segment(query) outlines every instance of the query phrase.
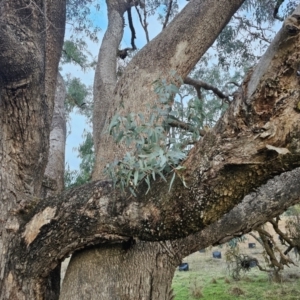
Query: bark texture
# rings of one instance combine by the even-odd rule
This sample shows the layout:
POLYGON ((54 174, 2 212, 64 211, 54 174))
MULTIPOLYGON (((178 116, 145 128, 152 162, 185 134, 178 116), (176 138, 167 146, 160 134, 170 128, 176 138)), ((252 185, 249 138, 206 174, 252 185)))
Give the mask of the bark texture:
POLYGON ((35 204, 35 200, 40 196, 41 186, 48 156, 50 126, 52 117, 58 62, 60 57, 64 33, 65 15, 65 1, 10 1, 2 0, 0 4, 0 120, 1 127, 0 138, 0 236, 0 299, 40 299, 47 288, 46 279, 25 276, 20 271, 21 267, 18 258, 12 252, 20 246, 22 238, 17 233, 23 221, 15 212, 21 209, 27 203, 35 204))
POLYGON ((55 96, 55 101, 51 127, 50 138, 49 156, 48 161, 46 168, 43 182, 42 197, 45 198, 59 193, 63 191, 64 187, 65 154, 66 132, 66 121, 65 110, 64 105, 66 97, 66 89, 64 81, 61 75, 58 72, 57 80, 55 96))
MULTIPOLYGON (((66 90, 64 81, 59 72, 58 74, 55 95, 54 109, 51 126, 49 152, 49 156, 43 180, 41 197, 44 199, 47 197, 56 195, 62 192, 64 188, 65 151, 66 135, 66 119, 64 105, 66 97, 66 90)), ((54 269, 50 271, 46 281, 46 289, 43 298, 49 300, 54 300, 58 299, 60 294, 61 275, 61 264, 57 262, 57 265, 54 269)))
POLYGON ((88 251, 78 252, 73 255, 70 266, 67 271, 65 279, 63 283, 61 299, 112 299, 116 300, 145 299, 154 299, 167 300, 171 299, 172 293, 171 284, 175 269, 180 262, 173 251, 170 242, 153 243, 131 240, 118 245, 108 245, 100 247, 94 247, 88 251), (65 295, 64 291, 67 291, 65 295))
MULTIPOLYGON (((107 135, 107 127, 113 114, 124 106, 123 112, 130 112, 147 111, 146 105, 155 103, 156 98, 151 85, 159 76, 169 76, 170 70, 175 70, 180 76, 185 77, 196 63, 209 47, 235 11, 243 1, 231 1, 229 6, 215 1, 201 1, 194 1, 187 10, 183 11, 168 27, 163 34, 137 54, 131 63, 126 69, 125 74, 118 84, 119 89, 113 94, 116 84, 116 59, 118 47, 123 33, 123 15, 126 8, 122 1, 117 1, 119 5, 112 1, 107 1, 109 24, 100 49, 94 84, 94 102, 93 127, 96 161, 93 176, 94 180, 103 178, 102 171, 104 166, 117 156, 123 155, 125 151, 124 147, 117 147, 107 135), (216 10, 224 9, 224 14, 216 16, 216 10), (204 35, 199 38, 200 34, 204 35)), ((94 260, 103 260, 92 250, 85 250, 78 259, 82 261, 80 271, 84 273, 97 273, 98 265, 86 265, 82 263, 94 256, 94 260)), ((79 284, 75 265, 69 272, 69 282, 79 284)), ((155 256, 153 249, 144 244, 144 256, 155 256)), ((85 285, 89 285, 92 290, 96 290, 100 282, 85 280, 85 285)), ((76 296, 65 285, 62 289, 67 291, 63 296, 67 299, 76 296)), ((140 296, 132 287, 131 297, 139 300, 140 296)), ((130 216, 138 214, 135 208, 130 206, 129 211, 130 216)), ((78 291, 76 299, 84 298, 85 294, 78 291)), ((111 295, 118 295, 118 286, 111 291, 111 295)), ((144 278, 138 281, 148 285, 148 280, 144 278)), ((124 286, 127 279, 126 273, 122 279, 124 286)), ((108 294, 104 295, 102 299, 108 299, 108 294)), ((166 295, 159 297, 165 300, 166 295)), ((118 299, 123 298, 120 293, 118 299)), ((144 263, 141 259, 139 264, 144 263)), ((108 278, 110 273, 106 272, 108 278)), ((153 289, 157 288, 152 284, 153 289)), ((125 221, 123 226, 127 226, 125 221)))

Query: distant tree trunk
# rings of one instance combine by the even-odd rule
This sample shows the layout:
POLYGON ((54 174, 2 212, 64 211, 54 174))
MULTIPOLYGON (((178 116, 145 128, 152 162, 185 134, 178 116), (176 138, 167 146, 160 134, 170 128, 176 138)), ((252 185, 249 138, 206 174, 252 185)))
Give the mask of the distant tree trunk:
MULTIPOLYGON (((41 197, 44 198, 56 195, 62 192, 64 188, 65 153, 66 133, 66 122, 65 109, 66 89, 64 81, 60 73, 58 73, 55 94, 54 110, 52 119, 50 135, 49 156, 45 172, 41 192, 41 197)), ((47 279, 46 287, 44 298, 48 300, 54 300, 59 299, 61 282, 60 278, 61 270, 61 266, 59 263, 58 266, 51 271, 47 279)))
POLYGON ((54 109, 51 127, 50 138, 49 156, 48 160, 43 181, 42 190, 42 194, 43 198, 55 195, 63 191, 64 187, 65 154, 66 132, 66 122, 65 109, 66 89, 64 81, 60 73, 58 73, 55 97, 54 109))

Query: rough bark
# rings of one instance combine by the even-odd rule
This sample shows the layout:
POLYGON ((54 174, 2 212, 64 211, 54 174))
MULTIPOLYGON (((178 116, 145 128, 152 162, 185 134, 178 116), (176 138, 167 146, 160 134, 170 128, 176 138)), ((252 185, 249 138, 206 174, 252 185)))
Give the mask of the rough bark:
POLYGON ((120 245, 98 246, 74 255, 72 267, 68 269, 63 289, 69 292, 61 294, 61 299, 161 299, 170 299, 171 294, 170 285, 176 266, 181 262, 182 258, 194 252, 212 245, 222 244, 234 237, 241 236, 261 224, 265 223, 267 219, 280 214, 282 210, 300 201, 300 187, 298 183, 300 178, 300 168, 277 176, 256 191, 246 196, 243 201, 220 219, 199 232, 182 239, 166 242, 144 242, 137 240, 135 245, 131 240, 120 245))
MULTIPOLYGON (((300 171, 298 169, 287 173, 283 174, 268 182, 268 184, 245 198, 242 202, 226 215, 214 224, 205 228, 198 234, 177 242, 172 242, 171 246, 173 249, 171 257, 176 258, 176 263, 184 256, 196 250, 207 246, 211 243, 222 243, 236 235, 240 235, 249 231, 254 227, 265 222, 269 218, 279 214, 282 210, 299 201, 299 187, 298 183, 300 176, 300 171)), ((95 220, 89 219, 89 224, 83 224, 80 228, 76 226, 76 222, 87 221, 87 216, 90 217, 91 211, 86 205, 80 208, 79 204, 73 208, 66 204, 68 208, 63 211, 73 211, 74 220, 69 215, 49 217, 48 223, 40 224, 35 229, 37 236, 32 236, 34 239, 29 246, 20 250, 16 249, 17 254, 23 272, 27 276, 39 276, 46 277, 62 258, 83 247, 89 245, 98 244, 102 242, 107 244, 110 239, 114 239, 110 242, 118 242, 117 237, 102 234, 102 241, 101 238, 101 233, 93 231, 93 224, 95 220), (57 221, 58 218, 65 219, 66 224, 63 229, 57 221)), ((122 260, 127 252, 134 256, 135 248, 127 249, 125 239, 122 243, 123 251, 119 251, 116 260, 122 260)), ((149 255, 149 265, 153 262, 151 257, 155 248, 150 247, 148 252, 144 250, 144 255, 149 255)), ((72 282, 75 285, 83 282, 76 276, 72 282)), ((101 249, 99 249, 96 256, 100 258, 101 249)), ((124 269, 128 260, 124 260, 124 269)), ((98 208, 94 206, 93 208, 96 212, 98 208)), ((86 269, 81 265, 81 271, 86 269)), ((109 276, 109 270, 107 270, 107 276, 109 276)), ((91 281, 90 285, 96 282, 91 281)), ((52 204, 48 203, 48 207, 52 204)))
POLYGON ((0 299, 40 299, 46 288, 45 279, 34 277, 25 277, 20 271, 19 261, 12 251, 19 247, 22 237, 16 234, 22 222, 14 213, 27 202, 34 203, 34 199, 40 196, 41 185, 47 161, 49 142, 50 127, 52 116, 57 70, 63 39, 65 16, 65 1, 0 1, 0 122, 1 126, 0 139, 0 179, 0 236, 0 299))
POLYGON ((62 289, 61 299, 112 299, 116 300, 137 299, 156 299, 167 300, 171 299, 172 293, 171 285, 173 276, 176 266, 180 263, 180 259, 172 252, 172 247, 170 242, 156 242, 152 243, 139 241, 134 244, 130 242, 119 245, 108 245, 100 247, 95 247, 86 252, 86 250, 76 253, 72 258, 72 265, 68 268, 62 289), (67 290, 67 294, 63 293, 67 290))

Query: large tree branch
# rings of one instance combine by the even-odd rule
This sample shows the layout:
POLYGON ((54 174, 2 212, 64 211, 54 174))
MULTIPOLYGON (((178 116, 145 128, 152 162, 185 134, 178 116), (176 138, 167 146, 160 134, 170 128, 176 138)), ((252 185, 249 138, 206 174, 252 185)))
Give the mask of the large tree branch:
POLYGON ((172 242, 173 246, 177 252, 182 254, 183 257, 188 255, 200 249, 203 249, 211 245, 220 245, 230 240, 235 237, 248 233, 258 226, 263 224, 271 218, 279 215, 289 207, 300 202, 300 186, 298 183, 300 179, 300 167, 294 170, 280 175, 268 181, 267 183, 248 195, 235 207, 216 222, 206 227, 201 231, 186 238, 180 239, 172 242))
POLYGON ((170 15, 172 10, 173 0, 169 0, 166 11, 166 14, 165 19, 163 23, 163 27, 161 28, 165 29, 169 21, 170 15))
MULTIPOLYGON (((297 74, 298 59, 294 54, 299 52, 299 36, 288 37, 280 32, 280 38, 274 40, 279 43, 276 53, 268 63, 268 67, 258 81, 251 97, 247 98, 249 74, 228 110, 215 127, 202 138, 190 152, 188 158, 182 164, 185 169, 177 177, 170 192, 167 184, 162 181, 153 182, 151 191, 145 196, 146 186, 141 186, 135 199, 130 193, 123 195, 112 188, 110 182, 95 182, 67 192, 60 197, 53 198, 50 202, 41 201, 32 212, 26 212, 26 207, 21 211, 16 211, 7 229, 22 235, 24 246, 19 256, 21 261, 29 259, 25 253, 30 252, 36 263, 24 264, 30 266, 26 271, 41 273, 39 262, 51 253, 55 260, 59 260, 76 249, 92 244, 110 241, 121 241, 131 236, 146 240, 156 240, 177 239, 202 230, 221 219, 228 212, 232 221, 225 222, 222 227, 228 238, 238 230, 242 233, 276 215, 298 200, 299 184, 291 184, 293 177, 283 174, 280 180, 288 184, 290 190, 284 193, 284 187, 276 183, 277 178, 264 190, 258 191, 257 201, 252 197, 244 203, 243 197, 253 191, 275 175, 296 168, 300 163, 299 157, 300 147, 298 97, 300 91, 297 74), (251 210, 249 216, 243 215, 251 210)), ((217 236, 209 240, 217 243, 223 241, 223 237, 217 236)), ((294 178, 299 178, 299 170, 295 170, 294 178)))
MULTIPOLYGON (((45 200, 39 204, 35 211, 25 217, 31 220, 20 231, 24 239, 24 246, 16 254, 20 259, 20 265, 24 266, 27 273, 44 276, 61 260, 75 251, 84 247, 100 243, 116 243, 125 241, 131 236, 157 240, 156 236, 150 236, 161 225, 155 224, 151 229, 147 217, 154 218, 157 211, 154 206, 144 205, 133 201, 117 205, 116 195, 108 182, 93 182, 82 188, 78 188, 67 192, 60 196, 45 200), (133 232, 132 228, 140 226, 140 231, 133 232), (141 218, 140 213, 144 214, 141 218)), ((277 176, 256 191, 248 195, 235 207, 216 222, 204 228, 199 233, 171 242, 174 249, 183 256, 213 244, 221 244, 235 237, 244 234, 273 217, 278 215, 290 206, 300 201, 300 187, 299 183, 300 173, 300 168, 277 176)), ((180 226, 181 220, 177 220, 173 228, 177 231, 180 226)), ((164 239, 164 226, 160 230, 161 234, 159 238, 164 239)), ((7 226, 7 230, 15 230, 15 224, 11 224, 11 228, 7 226)), ((169 234, 170 239, 177 234, 169 234)))
MULTIPOLYGON (((53 200, 56 208, 47 208, 48 204, 40 204, 37 209, 51 215, 56 220, 60 221, 60 214, 64 214, 66 209, 77 218, 80 229, 74 236, 76 239, 80 237, 86 222, 91 234, 98 234, 99 239, 107 239, 107 235, 137 236, 143 239, 155 240, 179 238, 203 229, 217 220, 239 203, 243 197, 275 175, 299 166, 300 139, 299 132, 299 112, 294 105, 298 103, 299 87, 298 80, 294 68, 298 63, 293 54, 298 52, 299 45, 298 36, 286 41, 286 36, 281 42, 278 53, 268 65, 268 69, 257 85, 256 90, 249 101, 245 96, 249 79, 246 78, 239 93, 222 119, 218 122, 217 126, 206 134, 191 151, 187 159, 182 164, 185 169, 179 173, 170 192, 168 185, 161 181, 153 182, 151 191, 145 196, 146 186, 141 186, 135 199, 130 193, 123 195, 112 189, 109 182, 92 183, 80 189, 68 192, 63 197, 63 201, 53 200), (278 80, 274 86, 268 84, 274 75, 278 80), (96 224, 95 233, 90 229, 96 224)), ((28 246, 36 239, 26 238, 28 246)), ((73 221, 72 215, 63 219, 73 221)), ((31 235, 28 228, 24 237, 31 235)), ((88 240, 89 235, 84 232, 88 240)))

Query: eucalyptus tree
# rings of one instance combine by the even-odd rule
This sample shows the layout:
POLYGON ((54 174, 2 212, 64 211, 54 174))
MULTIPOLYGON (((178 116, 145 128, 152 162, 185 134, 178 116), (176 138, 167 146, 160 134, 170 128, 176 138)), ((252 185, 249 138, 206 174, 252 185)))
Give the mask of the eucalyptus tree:
POLYGON ((181 258, 201 247, 222 242, 248 231, 284 210, 299 198, 299 127, 299 82, 297 77, 299 45, 298 12, 294 13, 276 36, 265 54, 254 69, 248 73, 233 96, 228 109, 213 128, 209 128, 188 154, 170 188, 171 175, 165 175, 167 183, 159 179, 153 182, 147 194, 148 186, 142 183, 135 190, 135 196, 128 190, 114 189, 111 180, 101 180, 103 167, 113 157, 120 158, 127 146, 115 146, 105 129, 116 110, 121 114, 135 112, 138 106, 142 110, 158 101, 152 83, 160 77, 170 81, 170 70, 184 80, 244 1, 240 0, 204 1, 192 0, 173 18, 172 11, 167 9, 168 22, 163 22, 163 31, 135 55, 117 82, 116 63, 124 26, 123 14, 132 6, 145 4, 119 0, 107 1, 109 22, 100 50, 95 78, 93 123, 94 127, 95 165, 92 182, 45 199, 41 196, 41 187, 48 158, 50 133, 58 65, 63 43, 66 2, 61 0, 43 1, 14 1, 2 0, 0 4, 0 80, 1 84, 0 113, 1 126, 0 141, 1 164, 0 257, 0 299, 46 299, 59 297, 58 286, 53 284, 53 272, 64 258, 75 252, 61 294, 61 299, 168 299, 172 297, 171 284, 174 271, 181 258))

